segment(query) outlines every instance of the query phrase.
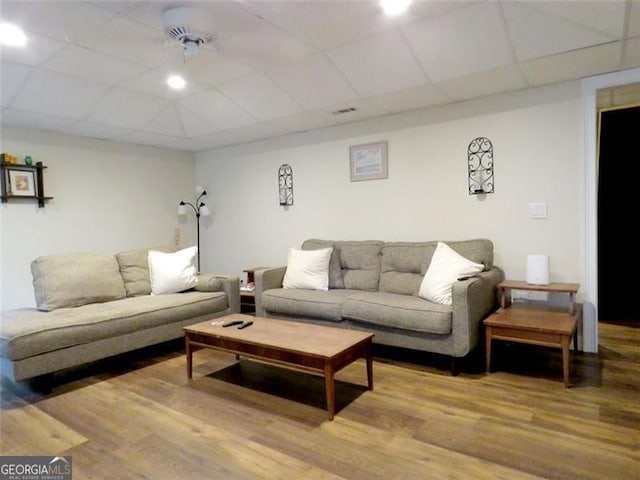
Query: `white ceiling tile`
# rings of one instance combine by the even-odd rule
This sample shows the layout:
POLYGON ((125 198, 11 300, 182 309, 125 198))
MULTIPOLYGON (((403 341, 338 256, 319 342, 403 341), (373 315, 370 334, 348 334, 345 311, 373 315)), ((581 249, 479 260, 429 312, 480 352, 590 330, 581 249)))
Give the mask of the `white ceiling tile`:
POLYGON ((332 48, 385 29, 391 26, 384 18, 376 2, 350 1, 330 1, 316 2, 311 1, 307 2, 299 2, 296 6, 282 13, 278 13, 267 17, 275 24, 296 37, 317 48, 324 49, 332 48))
POLYGON ((264 22, 252 31, 243 31, 221 38, 218 43, 220 52, 226 56, 231 56, 248 65, 259 70, 267 70, 274 69, 299 60, 317 51, 317 50, 280 30, 264 22))
POLYGON ((624 57, 623 64, 624 68, 640 67, 640 37, 628 40, 626 44, 625 59, 624 57))
POLYGON ((50 130, 55 130, 76 121, 72 118, 64 117, 56 115, 51 115, 43 113, 30 112, 9 107, 2 110, 1 115, 2 125, 9 126, 33 129, 50 130))
POLYGON ((77 1, 8 1, 2 0, 2 20, 14 22, 22 26, 29 37, 35 35, 66 42, 77 42, 89 35, 93 35, 97 27, 108 21, 114 14, 89 3, 77 1))
POLYGON ((408 89, 367 98, 367 101, 384 108, 389 111, 394 113, 432 106, 439 105, 449 102, 451 98, 446 96, 442 91, 432 84, 422 86, 408 89))
POLYGON ((620 62, 621 48, 621 42, 615 42, 610 44, 588 48, 533 60, 521 64, 521 68, 528 83, 532 85, 540 85, 604 73, 616 70, 620 62))
POLYGON ((178 137, 185 137, 185 132, 181 120, 181 118, 174 104, 169 104, 150 122, 143 127, 144 131, 178 137))
POLYGON ((84 117, 90 110, 104 95, 108 88, 106 84, 97 83, 54 72, 49 72, 38 70, 32 74, 26 83, 13 100, 11 105, 16 108, 24 110, 55 115, 63 113, 65 117, 78 119, 84 117))
POLYGON ((160 69, 167 72, 178 72, 184 75, 188 80, 193 81, 210 86, 215 86, 247 76, 255 72, 255 69, 248 66, 224 55, 220 49, 214 48, 205 48, 200 50, 199 55, 194 57, 183 57, 180 48, 176 52, 176 58, 170 62, 161 66, 160 69))
POLYGON ((361 95, 366 97, 418 86, 427 82, 423 72, 409 49, 399 33, 395 31, 391 31, 364 38, 357 41, 328 51, 327 53, 340 71, 361 95))
POLYGON ((106 139, 113 140, 134 132, 130 129, 122 128, 103 124, 85 121, 80 121, 67 125, 57 130, 61 133, 99 139, 106 139))
POLYGON ((226 95, 252 115, 260 120, 264 121, 302 111, 300 107, 293 100, 270 79, 264 73, 254 75, 220 86, 219 89, 226 95))
POLYGON ((181 151, 187 151, 196 152, 203 151, 233 143, 234 142, 230 142, 226 144, 223 144, 211 141, 206 141, 198 139, 192 138, 185 138, 172 141, 163 146, 163 148, 168 148, 181 151))
POLYGON ((80 47, 73 46, 69 46, 42 64, 43 68, 101 82, 117 82, 145 71, 145 67, 129 62, 80 47))
POLYGON ((244 110, 234 103, 227 97, 213 88, 206 91, 193 94, 178 100, 178 103, 187 108, 209 123, 210 131, 224 130, 254 123, 256 119, 250 115, 244 110))
POLYGON ((0 47, 0 55, 3 60, 15 62, 33 66, 37 66, 54 54, 67 46, 65 42, 50 39, 35 35, 29 35, 25 46, 21 47, 4 46, 0 47))
POLYGON ((187 137, 196 137, 208 134, 220 128, 214 128, 206 119, 193 112, 183 105, 179 104, 175 104, 176 108, 180 117, 183 128, 187 137))
POLYGON ((631 0, 631 7, 629 17, 629 29, 628 33, 629 37, 635 37, 640 36, 640 0, 631 0))
POLYGON ((586 28, 576 23, 534 8, 526 4, 515 2, 504 2, 503 8, 517 58, 520 61, 531 59, 609 42, 616 39, 612 35, 606 34, 586 28))
POLYGON ((312 112, 336 124, 349 123, 380 116, 390 113, 389 110, 362 99, 360 99, 344 104, 336 105, 326 109, 317 110, 317 111, 312 112), (355 108, 355 111, 341 114, 334 114, 335 111, 348 107, 355 108))
POLYGON ((216 148, 245 142, 254 140, 253 138, 239 131, 233 130, 226 131, 222 131, 195 138, 195 141, 208 144, 210 148, 216 148))
POLYGON ((497 2, 477 4, 469 8, 458 9, 444 15, 402 28, 408 43, 431 80, 436 82, 509 64, 512 60, 509 44, 497 2))
MULTIPOLYGON (((529 0, 521 3, 536 9, 547 14, 562 18, 574 24, 609 36, 614 39, 618 39, 622 36, 624 25, 624 18, 626 6, 626 0, 599 0, 577 1, 547 1, 529 0)), ((502 2, 504 6, 513 2, 502 2)))
POLYGON ((335 124, 336 122, 328 117, 308 112, 302 112, 291 115, 272 120, 267 123, 281 129, 293 132, 302 132, 327 127, 335 124))
POLYGON ((23 86, 32 72, 32 68, 25 65, 3 61, 0 65, 0 105, 4 106, 8 105, 23 86))
POLYGON ((453 79, 444 81, 436 85, 451 97, 457 100, 463 100, 526 88, 527 86, 522 74, 517 67, 510 65, 453 79))
POLYGON ((161 30, 156 30, 122 17, 115 18, 97 27, 93 35, 83 39, 78 43, 82 46, 147 67, 156 67, 172 60, 176 54, 175 50, 164 46, 165 39, 164 34, 161 30))
POLYGON ((143 73, 119 82, 118 85, 124 88, 157 96, 168 99, 178 99, 196 93, 207 90, 209 87, 203 84, 197 82, 179 70, 149 69, 143 73), (174 74, 178 74, 182 75, 187 83, 183 89, 177 90, 172 88, 167 85, 167 80, 169 76, 174 74))
POLYGON ((88 117, 89 120, 94 122, 134 129, 143 127, 153 119, 167 104, 167 100, 114 86, 108 93, 91 112, 88 117))
POLYGON ((146 132, 139 131, 124 136, 120 138, 124 141, 131 143, 142 145, 152 146, 163 147, 176 141, 180 139, 177 137, 173 137, 166 135, 157 134, 146 132))
POLYGON ((272 137, 284 135, 290 133, 289 131, 269 123, 258 123, 249 125, 231 130, 230 133, 252 141, 272 137))
POLYGON ((358 98, 358 95, 339 73, 333 64, 326 57, 322 52, 311 56, 291 66, 269 72, 269 76, 300 105, 306 109, 317 109, 358 98))

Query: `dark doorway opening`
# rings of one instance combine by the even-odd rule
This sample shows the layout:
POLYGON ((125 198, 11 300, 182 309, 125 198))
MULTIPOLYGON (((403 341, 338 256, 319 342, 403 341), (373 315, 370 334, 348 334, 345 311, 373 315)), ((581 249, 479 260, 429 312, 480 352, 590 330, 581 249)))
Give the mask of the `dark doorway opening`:
POLYGON ((598 308, 600 321, 632 325, 640 327, 640 302, 638 298, 640 291, 640 209, 640 105, 603 110, 600 113, 598 196, 598 308))

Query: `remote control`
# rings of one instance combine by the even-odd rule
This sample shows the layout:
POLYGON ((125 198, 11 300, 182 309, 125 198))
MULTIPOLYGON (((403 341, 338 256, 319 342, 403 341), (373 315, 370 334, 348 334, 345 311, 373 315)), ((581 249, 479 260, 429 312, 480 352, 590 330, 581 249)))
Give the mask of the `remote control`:
POLYGON ((231 320, 222 324, 223 327, 227 327, 235 325, 239 325, 243 323, 243 321, 241 320, 231 320))
POLYGON ((244 323, 243 321, 239 327, 238 325, 238 329, 243 329, 247 327, 248 327, 253 324, 253 321, 244 321, 244 323))

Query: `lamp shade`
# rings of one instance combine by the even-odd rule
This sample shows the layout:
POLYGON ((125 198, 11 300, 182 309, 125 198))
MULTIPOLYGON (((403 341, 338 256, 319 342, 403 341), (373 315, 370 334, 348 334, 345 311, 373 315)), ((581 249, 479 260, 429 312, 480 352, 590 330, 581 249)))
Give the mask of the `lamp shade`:
POLYGON ((205 192, 205 190, 203 186, 199 185, 198 184, 195 188, 196 197, 197 196, 199 196, 205 192))
POLYGON ((186 207, 184 203, 182 201, 178 208, 177 214, 180 216, 185 215, 186 213, 186 207))
POLYGON ((211 213, 207 206, 203 203, 202 203, 199 208, 199 213, 203 216, 209 216, 211 213))

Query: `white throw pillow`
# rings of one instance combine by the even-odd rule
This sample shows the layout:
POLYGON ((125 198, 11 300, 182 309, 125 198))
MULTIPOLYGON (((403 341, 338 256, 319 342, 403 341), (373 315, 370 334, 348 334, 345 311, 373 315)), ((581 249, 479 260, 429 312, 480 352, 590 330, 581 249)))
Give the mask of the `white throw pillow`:
POLYGON ((173 253, 168 253, 156 251, 149 251, 148 259, 151 289, 151 295, 157 295, 180 292, 195 287, 197 283, 197 272, 195 261, 197 254, 197 247, 193 246, 173 253))
POLYGON ((303 250, 292 248, 289 250, 287 267, 283 281, 283 287, 293 289, 328 290, 329 280, 329 264, 333 248, 329 247, 315 250, 303 250))
POLYGON ((443 242, 438 242, 437 246, 428 269, 422 282, 419 291, 419 296, 433 302, 448 305, 452 304, 452 286, 459 276, 466 274, 474 274, 484 270, 484 265, 476 263, 464 257, 456 252, 443 242))

